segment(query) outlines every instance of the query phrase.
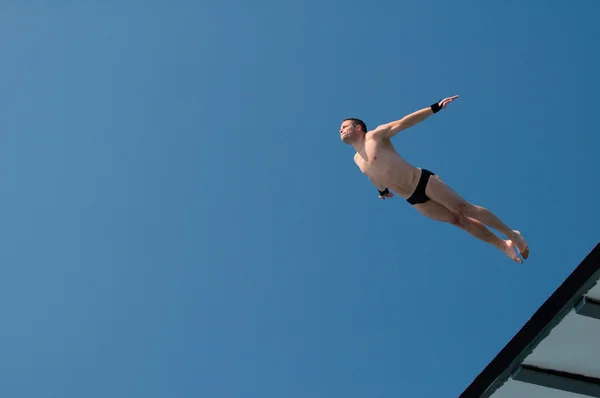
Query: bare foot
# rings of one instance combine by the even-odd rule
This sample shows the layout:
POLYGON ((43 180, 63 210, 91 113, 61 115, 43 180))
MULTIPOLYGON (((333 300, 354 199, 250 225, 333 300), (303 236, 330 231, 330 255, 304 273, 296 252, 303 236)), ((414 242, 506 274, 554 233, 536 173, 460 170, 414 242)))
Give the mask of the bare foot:
POLYGON ((506 240, 505 242, 505 246, 503 250, 504 253, 510 258, 514 261, 518 263, 523 263, 523 261, 515 251, 515 244, 510 240, 506 240))
POLYGON ((517 249, 519 252, 523 257, 523 259, 527 259, 529 255, 529 248, 527 243, 519 231, 515 230, 513 230, 514 234, 513 240, 516 245, 517 249))

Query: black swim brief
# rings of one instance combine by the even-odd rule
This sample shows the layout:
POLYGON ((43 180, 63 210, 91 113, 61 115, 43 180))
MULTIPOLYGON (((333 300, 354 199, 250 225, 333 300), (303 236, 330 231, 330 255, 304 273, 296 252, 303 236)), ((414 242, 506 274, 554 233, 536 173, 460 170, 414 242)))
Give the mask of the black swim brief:
POLYGON ((425 192, 428 181, 430 176, 435 175, 434 173, 426 169, 422 169, 421 175, 419 181, 415 190, 411 196, 406 201, 412 205, 428 202, 429 198, 425 192))

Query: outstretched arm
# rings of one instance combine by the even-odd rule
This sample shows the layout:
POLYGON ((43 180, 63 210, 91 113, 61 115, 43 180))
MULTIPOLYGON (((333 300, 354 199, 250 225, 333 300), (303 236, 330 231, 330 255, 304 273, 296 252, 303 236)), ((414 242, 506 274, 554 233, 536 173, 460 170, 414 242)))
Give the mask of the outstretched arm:
POLYGON ((370 133, 373 137, 382 138, 390 138, 397 134, 398 132, 409 128, 423 121, 433 114, 446 107, 449 103, 458 98, 458 94, 444 99, 426 108, 421 109, 406 116, 401 119, 379 126, 370 133))

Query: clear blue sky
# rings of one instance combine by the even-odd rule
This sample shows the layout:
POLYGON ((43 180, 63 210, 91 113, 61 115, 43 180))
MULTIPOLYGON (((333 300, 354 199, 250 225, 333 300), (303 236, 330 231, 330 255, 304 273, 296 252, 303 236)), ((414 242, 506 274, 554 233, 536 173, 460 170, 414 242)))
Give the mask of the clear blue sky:
POLYGON ((599 80, 597 1, 583 0, 571 4, 564 1, 504 2, 457 1, 397 2, 254 2, 137 2, 127 6, 108 2, 4 3, 0 9, 1 52, 0 137, 1 242, 0 259, 0 396, 15 398, 156 398, 457 397, 598 242, 599 80), (405 159, 436 172, 466 198, 493 210, 528 239, 532 256, 523 266, 511 262, 499 252, 456 228, 427 220, 399 198, 384 202, 352 162, 353 150, 339 141, 338 128, 343 117, 357 116, 373 128, 456 93, 461 96, 448 109, 392 140, 405 159))

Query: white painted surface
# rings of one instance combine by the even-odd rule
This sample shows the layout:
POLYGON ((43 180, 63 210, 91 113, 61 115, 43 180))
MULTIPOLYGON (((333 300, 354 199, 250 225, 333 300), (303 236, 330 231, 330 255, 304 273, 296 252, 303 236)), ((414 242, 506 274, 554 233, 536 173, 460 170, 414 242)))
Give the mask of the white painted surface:
POLYGON ((584 396, 579 394, 575 394, 567 392, 533 385, 513 380, 509 380, 499 389, 495 393, 491 395, 491 398, 589 398, 588 396, 584 396))
MULTIPOLYGON (((538 345, 529 356, 521 364, 553 370, 562 371, 592 377, 600 379, 600 320, 576 314, 572 309, 568 315, 564 317, 538 345)), ((490 398, 590 398, 585 396, 508 379, 490 398)), ((600 282, 597 282, 586 294, 589 298, 600 301, 600 282)))
POLYGON ((596 285, 588 292, 587 296, 588 296, 593 299, 600 301, 600 283, 596 283, 596 285))
POLYGON ((573 373, 600 378, 600 320, 578 315, 572 310, 552 331, 525 360, 524 364, 573 373))

